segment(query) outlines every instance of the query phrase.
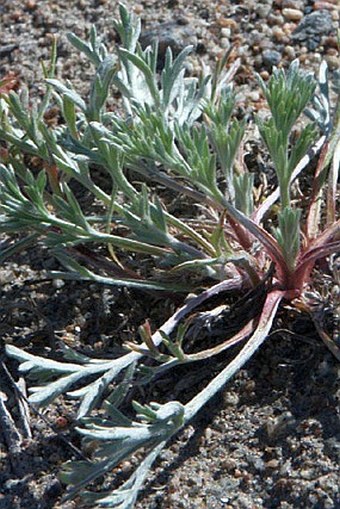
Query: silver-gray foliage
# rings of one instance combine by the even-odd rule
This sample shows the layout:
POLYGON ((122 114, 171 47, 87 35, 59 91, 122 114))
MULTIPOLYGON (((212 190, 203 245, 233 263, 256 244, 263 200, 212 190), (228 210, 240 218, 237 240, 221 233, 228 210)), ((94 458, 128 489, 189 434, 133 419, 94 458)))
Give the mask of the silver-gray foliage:
MULTIPOLYGON (((7 345, 7 354, 20 362, 20 368, 35 384, 31 389, 30 401, 39 406, 46 405, 63 393, 79 401, 78 430, 87 442, 95 441, 98 445, 93 461, 72 462, 64 468, 62 479, 71 486, 67 498, 79 493, 93 506, 131 509, 153 462, 171 437, 181 429, 251 356, 267 337, 280 302, 287 297, 283 282, 292 281, 301 250, 301 211, 293 204, 291 184, 328 140, 332 128, 325 65, 321 66, 319 81, 320 94, 314 94, 317 84, 313 77, 302 72, 295 61, 287 71, 275 70, 268 83, 259 80, 270 109, 270 118, 256 122, 272 159, 279 187, 255 207, 254 174, 249 172, 239 155, 247 125, 232 117, 237 98, 230 83, 239 62, 226 71, 224 61, 211 73, 200 78, 186 77, 186 61, 193 48, 187 47, 175 59, 169 48, 162 71, 157 70, 157 44, 143 50, 139 44, 140 21, 120 5, 120 20, 113 22, 121 43, 113 55, 101 41, 93 27, 86 43, 71 33, 68 40, 90 60, 96 70, 88 98, 82 98, 70 83, 62 83, 55 78, 55 45, 52 54, 50 69, 45 70, 47 93, 40 105, 30 108, 27 91, 0 96, 0 139, 5 148, 0 167, 0 231, 9 234, 22 233, 0 255, 0 261, 37 242, 44 243, 64 267, 53 276, 145 289, 187 292, 193 288, 202 292, 189 300, 153 334, 147 322, 140 329, 141 343, 131 342, 125 345, 130 351, 114 359, 93 359, 63 346, 63 360, 57 361, 27 353, 13 345, 7 345), (186 354, 182 344, 190 324, 190 314, 214 295, 235 290, 262 291, 267 294, 262 311, 233 336, 216 347, 193 354, 186 354), (127 417, 119 409, 133 384, 149 383, 167 369, 211 357, 236 344, 243 344, 238 354, 207 386, 186 404, 174 401, 161 405, 154 402, 144 405, 134 402, 135 420, 127 417), (123 485, 109 493, 85 492, 84 487, 140 449, 145 453, 144 459, 123 485), (187 217, 169 209, 161 198, 163 188, 197 211, 197 217, 187 217), (64 122, 52 129, 45 123, 44 116, 51 103, 59 106, 64 122), (264 216, 277 200, 280 204, 273 236, 261 225, 264 216), (296 122, 313 97, 313 104, 306 113, 314 122, 305 126, 293 143, 291 135, 296 122), (112 112, 112 89, 121 94, 124 113, 112 112), (40 163, 39 172, 28 166, 32 157, 40 163), (83 194, 90 196, 89 208, 82 203, 83 194), (92 410, 102 404, 100 416, 94 417, 92 410), (152 365, 143 365, 145 357, 152 358, 152 365), (200 291, 208 277, 210 288, 200 291)), ((322 254, 329 254, 339 245, 333 241, 337 222, 322 236, 331 244, 322 254)), ((336 147, 339 139, 333 136, 331 143, 336 147)))

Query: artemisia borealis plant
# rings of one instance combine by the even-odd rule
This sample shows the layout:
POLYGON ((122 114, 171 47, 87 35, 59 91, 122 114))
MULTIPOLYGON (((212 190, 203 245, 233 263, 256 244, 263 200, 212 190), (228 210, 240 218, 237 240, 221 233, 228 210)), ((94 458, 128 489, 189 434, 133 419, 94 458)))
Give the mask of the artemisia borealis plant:
MULTIPOLYGON (((237 62, 227 71, 223 60, 213 74, 195 78, 186 76, 186 59, 193 48, 187 47, 175 59, 168 48, 163 69, 157 70, 157 43, 143 50, 139 44, 140 21, 120 6, 120 20, 113 23, 121 41, 114 55, 101 43, 93 27, 88 43, 71 34, 68 40, 88 57, 96 70, 88 99, 82 98, 69 83, 64 84, 54 78, 55 46, 50 68, 44 70, 48 89, 43 102, 31 105, 27 92, 3 92, 1 98, 0 230, 9 234, 23 232, 1 255, 2 259, 33 243, 44 243, 66 269, 53 275, 166 292, 197 292, 153 334, 147 321, 140 328, 141 341, 127 343, 127 354, 115 359, 91 359, 63 345, 64 362, 30 354, 10 344, 6 353, 20 362, 20 369, 38 384, 31 387, 30 402, 45 406, 62 393, 80 401, 78 430, 86 441, 95 441, 97 448, 93 461, 76 461, 66 465, 61 479, 70 485, 67 498, 80 493, 93 506, 131 508, 154 460, 171 437, 189 421, 266 340, 280 306, 295 305, 312 316, 317 295, 313 285, 313 270, 318 260, 327 260, 335 267, 334 254, 340 251, 339 221, 335 208, 339 161, 339 106, 331 112, 326 65, 321 64, 318 82, 294 61, 286 71, 276 68, 268 82, 258 81, 268 106, 267 118, 257 117, 257 127, 274 166, 278 187, 257 204, 253 173, 246 168, 242 156, 243 141, 249 125, 232 117, 236 100, 231 81, 237 69, 237 62), (133 402, 136 415, 134 421, 119 410, 133 384, 146 383, 177 365, 194 363, 213 356, 237 344, 240 348, 232 361, 189 402, 170 401, 166 404, 133 402), (230 292, 235 296, 261 296, 259 309, 235 334, 213 347, 189 352, 186 340, 193 326, 194 311, 222 292, 230 292), (123 485, 109 493, 93 493, 82 489, 141 448, 146 453, 143 461, 123 485), (303 197, 291 189, 296 178, 308 171, 309 195, 303 197), (191 204, 192 216, 184 216, 168 206, 166 196, 176 196, 179 203, 191 204), (64 122, 56 126, 47 125, 45 113, 51 105, 59 106, 64 122), (111 90, 121 93, 123 113, 112 112, 111 90), (30 159, 40 162, 40 172, 30 169, 30 159), (92 197, 86 207, 80 200, 83 192, 92 197), (91 416, 91 410, 102 404, 100 417, 91 416), (310 160, 317 160, 313 176, 310 160)), ((336 342, 319 327, 320 336, 339 359, 336 342)))

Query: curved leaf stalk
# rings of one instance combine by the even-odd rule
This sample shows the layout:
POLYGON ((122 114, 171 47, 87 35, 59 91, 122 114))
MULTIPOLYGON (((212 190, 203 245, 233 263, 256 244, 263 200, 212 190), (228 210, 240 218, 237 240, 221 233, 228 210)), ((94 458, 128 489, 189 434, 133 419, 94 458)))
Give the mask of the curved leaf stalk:
POLYGON ((315 172, 311 196, 307 213, 307 217, 304 230, 305 235, 308 240, 315 238, 320 230, 322 197, 324 185, 327 175, 327 169, 324 164, 329 148, 329 144, 327 141, 322 147, 315 172))
POLYGON ((340 241, 335 241, 333 242, 329 242, 322 246, 311 248, 305 253, 301 257, 297 265, 296 270, 293 276, 294 280, 294 286, 297 292, 301 292, 304 285, 308 282, 310 274, 317 260, 324 258, 332 254, 340 252, 340 241))
POLYGON ((340 102, 339 100, 336 116, 334 133, 330 140, 330 145, 329 150, 327 154, 325 164, 327 164, 327 158, 330 157, 331 159, 331 167, 329 173, 328 185, 327 192, 327 224, 330 225, 335 221, 336 217, 337 189, 337 184, 339 180, 340 156, 340 102))
MULTIPOLYGON (((200 361, 210 358, 246 340, 254 330, 256 326, 256 320, 252 320, 241 329, 237 334, 219 344, 215 347, 197 352, 192 354, 187 354, 183 353, 180 358, 175 357, 162 363, 162 365, 152 370, 153 376, 158 376, 178 365, 200 361)), ((141 351, 141 346, 130 343, 125 344, 133 351, 141 351)), ((157 360, 157 355, 150 355, 150 351, 144 350, 143 353, 157 360)))
POLYGON ((227 382, 252 356, 265 340, 269 333, 276 315, 277 310, 282 300, 287 292, 279 290, 274 290, 268 294, 259 319, 258 324, 253 334, 246 344, 239 353, 227 367, 213 379, 203 391, 192 399, 189 403, 185 405, 184 417, 186 422, 193 418, 200 410, 227 382))
MULTIPOLYGON (((87 414, 102 395, 108 386, 120 373, 142 357, 140 353, 133 352, 125 355, 118 359, 109 360, 82 358, 76 355, 77 364, 73 363, 54 361, 27 353, 13 345, 6 345, 7 354, 21 363, 20 371, 29 373, 32 378, 45 382, 55 377, 61 377, 56 380, 30 389, 33 393, 30 397, 30 402, 42 406, 46 405, 79 382, 85 383, 89 376, 100 375, 98 379, 88 385, 86 385, 71 395, 82 401, 78 413, 79 418, 87 414)), ((157 330, 152 336, 152 341, 157 346, 164 340, 162 333, 169 336, 179 323, 184 318, 194 309, 210 298, 222 292, 240 288, 243 280, 239 277, 232 280, 228 280, 217 284, 190 300, 170 317, 161 328, 161 332, 157 330)), ((65 347, 65 354, 66 360, 70 354, 70 349, 65 347)))
POLYGON ((117 465, 125 458, 142 447, 146 447, 151 450, 139 467, 125 484, 107 496, 105 493, 102 502, 99 495, 90 496, 90 500, 95 500, 98 507, 107 507, 123 509, 131 509, 137 497, 138 492, 146 478, 149 468, 169 439, 173 436, 191 420, 216 393, 220 391, 234 374, 247 362, 265 340, 270 331, 279 305, 285 295, 284 291, 274 290, 268 294, 256 330, 246 344, 232 362, 227 365, 201 392, 185 405, 178 402, 173 402, 162 405, 152 403, 149 408, 138 405, 139 417, 151 424, 141 424, 132 421, 126 422, 120 416, 120 422, 125 422, 125 426, 111 426, 109 420, 100 424, 90 419, 84 428, 78 428, 79 432, 88 439, 93 439, 104 443, 106 447, 99 447, 99 461, 90 466, 81 462, 70 463, 62 479, 73 486, 66 499, 68 499, 78 494, 83 487, 117 465))

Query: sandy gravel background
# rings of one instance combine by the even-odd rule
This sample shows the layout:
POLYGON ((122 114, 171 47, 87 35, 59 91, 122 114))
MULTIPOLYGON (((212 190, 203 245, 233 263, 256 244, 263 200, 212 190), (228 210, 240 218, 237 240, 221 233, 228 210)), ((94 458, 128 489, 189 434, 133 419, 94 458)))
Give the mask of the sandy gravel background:
MULTIPOLYGON (((300 508, 331 509, 340 507, 339 480, 339 366, 318 338, 312 325, 305 316, 290 317, 290 332, 274 332, 265 345, 232 382, 164 452, 137 504, 138 509, 285 509, 300 508)), ((322 59, 326 59, 333 74, 339 65, 335 36, 339 18, 336 1, 265 1, 179 0, 155 1, 125 2, 142 17, 144 42, 158 35, 164 46, 170 44, 176 52, 188 44, 194 44, 196 49, 188 65, 188 72, 197 73, 202 61, 213 65, 215 59, 232 46, 232 58, 241 57, 241 68, 235 80, 239 91, 240 110, 247 113, 259 107, 260 97, 253 74, 258 71, 265 80, 274 65, 286 65, 296 57, 306 69, 316 69, 322 59)), ((109 353, 118 335, 129 337, 148 315, 157 326, 173 311, 176 303, 154 299, 148 303, 142 294, 71 282, 39 283, 45 268, 54 268, 55 263, 38 247, 0 267, 1 294, 0 299, 1 315, 0 330, 2 339, 42 355, 48 342, 47 322, 60 337, 69 337, 82 342, 89 353, 109 353)), ((94 22, 106 45, 114 47, 116 39, 111 20, 117 13, 117 2, 113 0, 55 0, 1 0, 0 5, 0 78, 10 72, 18 74, 20 85, 26 82, 34 98, 41 96, 44 90, 39 61, 48 59, 52 36, 58 35, 58 78, 70 79, 77 90, 86 95, 93 69, 68 43, 65 34, 70 30, 83 38, 94 22)), ((41 509, 82 507, 78 502, 58 503, 64 488, 56 477, 61 464, 73 454, 43 420, 31 414, 33 438, 24 444, 18 460, 20 468, 14 468, 0 434, 0 509, 41 509)), ((62 415, 70 423, 62 433, 71 442, 79 446, 79 438, 73 430, 74 407, 62 399, 46 411, 44 416, 54 425, 62 415)), ((15 411, 15 402, 8 379, 1 372, 0 383, 15 411)), ((180 380, 165 380, 174 386, 173 395, 178 398, 184 389, 180 380)), ((6 360, 7 365, 16 377, 16 363, 6 360)), ((131 466, 127 461, 121 468, 128 474, 131 466)), ((214 370, 216 366, 208 364, 207 369, 214 370)), ((278 319, 277 327, 284 326, 278 319)))

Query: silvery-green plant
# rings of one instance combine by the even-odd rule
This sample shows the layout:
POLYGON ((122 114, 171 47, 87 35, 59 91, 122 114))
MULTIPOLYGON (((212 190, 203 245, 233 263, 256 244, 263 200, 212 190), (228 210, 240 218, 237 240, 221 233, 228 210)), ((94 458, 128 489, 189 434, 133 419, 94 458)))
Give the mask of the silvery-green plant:
MULTIPOLYGON (((221 63, 213 74, 194 79, 186 76, 185 63, 192 48, 185 49, 174 59, 169 48, 160 74, 157 70, 157 44, 143 50, 138 43, 141 22, 121 5, 120 20, 113 23, 120 37, 120 45, 114 55, 102 44, 93 28, 88 43, 71 34, 68 40, 88 57, 96 70, 88 98, 84 99, 69 85, 54 78, 55 46, 50 68, 45 70, 47 93, 41 104, 31 107, 26 91, 1 95, 0 139, 2 144, 0 175, 0 230, 9 234, 20 232, 24 234, 1 253, 1 260, 36 242, 44 243, 67 270, 56 272, 53 276, 162 291, 197 292, 154 333, 147 322, 140 327, 141 342, 127 342, 128 353, 116 359, 94 359, 63 346, 64 362, 30 354, 10 344, 6 353, 20 362, 20 370, 37 384, 31 388, 30 402, 45 406, 63 393, 80 401, 78 430, 86 440, 99 444, 92 461, 70 462, 60 477, 71 486, 66 499, 80 493, 94 507, 132 508, 154 460, 171 437, 178 432, 256 351, 270 333, 279 306, 297 303, 314 317, 311 297, 316 298, 311 275, 316 261, 340 251, 339 222, 336 218, 335 203, 339 161, 339 109, 337 105, 332 123, 326 66, 322 63, 318 82, 293 62, 287 72, 275 69, 267 84, 258 79, 269 107, 268 119, 257 118, 257 126, 275 167, 278 187, 259 204, 254 199, 254 175, 248 171, 239 154, 248 125, 232 117, 237 97, 230 83, 238 62, 228 72, 221 63), (136 418, 129 418, 119 410, 135 383, 152 383, 153 379, 175 366, 197 362, 219 354, 234 345, 243 345, 235 358, 186 405, 173 400, 165 404, 133 402, 136 418), (193 312, 215 296, 227 291, 262 298, 263 306, 239 331, 216 346, 189 353, 185 342, 193 327, 193 312), (141 448, 146 455, 132 476, 119 488, 109 493, 86 492, 83 488, 141 448), (315 175, 309 175, 311 187, 308 209, 292 191, 292 184, 319 152, 315 175), (185 216, 167 206, 162 189, 192 205, 192 217, 185 216), (64 122, 53 128, 47 125, 43 117, 51 104, 59 105, 64 122), (111 89, 121 92, 123 113, 109 111, 111 89), (303 111, 313 121, 295 129, 303 111), (35 172, 28 167, 30 158, 40 161, 41 171, 35 172), (83 191, 92 198, 86 206, 81 203, 83 191), (94 417, 91 411, 102 404, 101 416, 94 417), (321 198, 325 204, 325 215, 319 205, 321 198)), ((340 359, 338 345, 321 329, 320 336, 335 355, 340 359)), ((205 315, 212 320, 213 311, 205 315)))

